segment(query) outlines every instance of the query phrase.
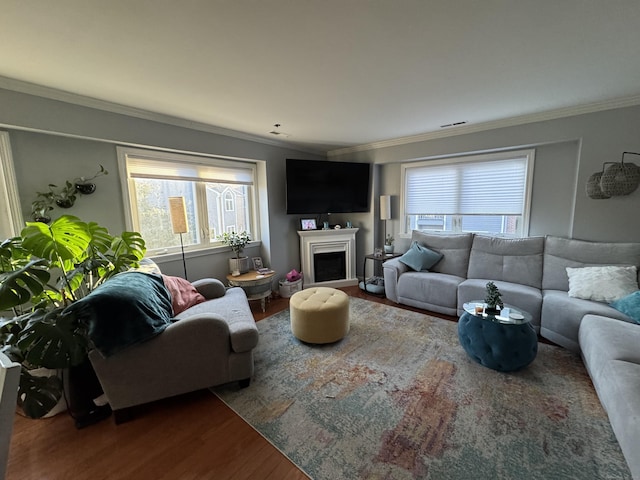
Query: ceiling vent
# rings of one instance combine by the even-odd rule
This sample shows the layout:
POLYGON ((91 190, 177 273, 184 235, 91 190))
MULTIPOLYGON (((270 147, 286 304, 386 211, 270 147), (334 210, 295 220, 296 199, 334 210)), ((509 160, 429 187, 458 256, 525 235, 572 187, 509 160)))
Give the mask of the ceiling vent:
POLYGON ((445 124, 440 126, 440 128, 446 128, 458 126, 463 125, 469 123, 466 121, 459 121, 461 122, 457 122, 445 124))
POLYGON ((269 133, 275 136, 279 136, 285 138, 287 138, 291 135, 289 134, 278 130, 281 125, 282 124, 277 123, 275 124, 274 125, 274 129, 272 129, 269 133))

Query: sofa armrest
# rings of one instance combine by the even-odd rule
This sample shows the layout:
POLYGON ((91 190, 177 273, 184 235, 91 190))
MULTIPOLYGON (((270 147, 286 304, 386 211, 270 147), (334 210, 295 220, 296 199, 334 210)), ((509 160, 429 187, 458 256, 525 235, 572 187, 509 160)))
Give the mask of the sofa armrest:
POLYGON ((224 285, 220 280, 212 278, 205 278, 192 282, 192 284, 196 289, 200 293, 207 299, 212 299, 221 297, 225 295, 226 289, 224 285))
POLYGON ((398 303, 397 284, 400 275, 408 271, 409 269, 406 265, 400 262, 398 258, 394 258, 383 263, 383 270, 385 290, 385 294, 387 298, 397 303, 398 303))

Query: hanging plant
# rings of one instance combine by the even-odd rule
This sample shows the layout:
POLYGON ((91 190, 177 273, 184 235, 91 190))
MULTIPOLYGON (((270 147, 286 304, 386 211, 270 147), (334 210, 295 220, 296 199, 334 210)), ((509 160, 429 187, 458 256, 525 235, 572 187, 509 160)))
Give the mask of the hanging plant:
POLYGON ((96 184, 90 181, 100 176, 108 174, 108 171, 101 165, 97 173, 90 178, 78 177, 72 182, 67 180, 62 188, 55 184, 48 184, 49 191, 45 192, 36 192, 37 198, 32 204, 32 220, 48 224, 51 220, 49 213, 54 209, 54 205, 64 209, 70 208, 74 205, 78 195, 87 195, 93 193, 96 189, 96 184))

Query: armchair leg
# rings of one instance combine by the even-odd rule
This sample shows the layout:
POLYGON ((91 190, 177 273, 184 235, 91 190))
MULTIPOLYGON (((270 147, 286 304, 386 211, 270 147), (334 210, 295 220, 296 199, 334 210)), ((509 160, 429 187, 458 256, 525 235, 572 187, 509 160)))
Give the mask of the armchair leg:
POLYGON ((247 378, 245 379, 239 380, 239 386, 241 389, 246 388, 250 385, 251 378, 247 378))

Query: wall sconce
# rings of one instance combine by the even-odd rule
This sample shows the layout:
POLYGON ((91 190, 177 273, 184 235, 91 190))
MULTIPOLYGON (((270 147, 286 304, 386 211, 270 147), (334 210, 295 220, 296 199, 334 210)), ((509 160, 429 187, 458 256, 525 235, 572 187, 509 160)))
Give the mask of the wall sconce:
POLYGON ((635 191, 640 184, 640 167, 632 163, 624 163, 624 156, 628 154, 640 156, 640 153, 630 152, 623 152, 622 157, 620 162, 604 162, 602 172, 597 172, 590 176, 586 184, 586 192, 589 197, 593 199, 607 199, 616 196, 621 196, 628 195, 635 191))
POLYGON ((173 233, 176 234, 180 234, 180 240, 183 264, 185 279, 187 281, 187 273, 182 234, 188 232, 188 226, 186 218, 186 206, 184 197, 169 197, 169 209, 173 233))

